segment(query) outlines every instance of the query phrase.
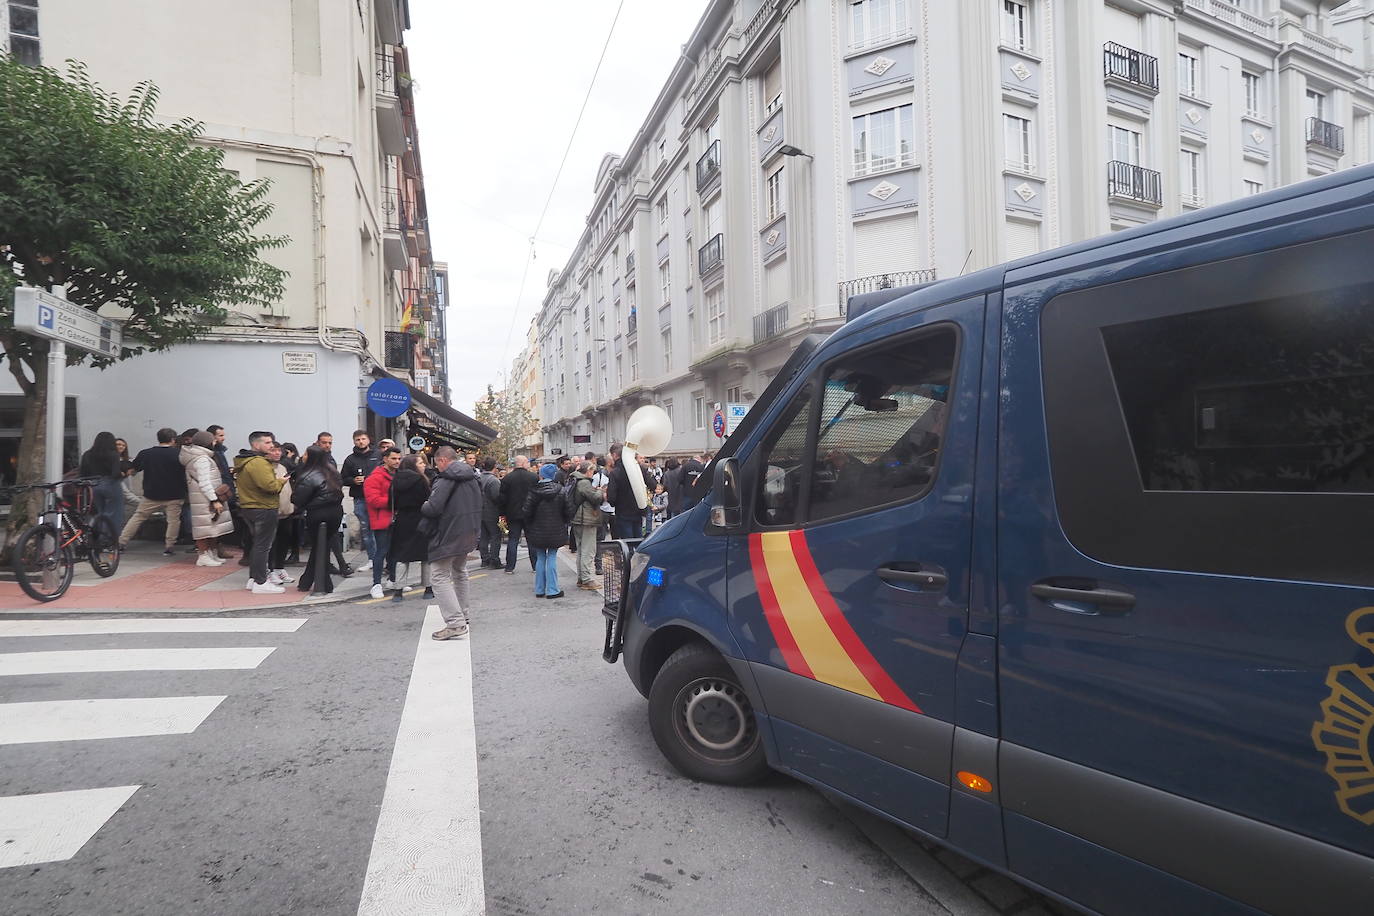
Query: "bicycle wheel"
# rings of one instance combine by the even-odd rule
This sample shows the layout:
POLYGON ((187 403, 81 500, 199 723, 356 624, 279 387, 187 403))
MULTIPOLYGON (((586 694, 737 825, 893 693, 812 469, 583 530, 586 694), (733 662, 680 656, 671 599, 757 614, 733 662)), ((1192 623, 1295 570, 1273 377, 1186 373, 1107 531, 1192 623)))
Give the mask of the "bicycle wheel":
POLYGON ((108 518, 97 517, 85 535, 87 558, 94 571, 101 577, 110 577, 119 567, 120 555, 118 544, 118 537, 113 524, 108 518))
POLYGON ((16 543, 14 555, 14 567, 21 589, 36 601, 47 602, 60 598, 69 587, 74 575, 74 558, 70 546, 63 546, 58 531, 49 525, 35 525, 24 531, 16 543))

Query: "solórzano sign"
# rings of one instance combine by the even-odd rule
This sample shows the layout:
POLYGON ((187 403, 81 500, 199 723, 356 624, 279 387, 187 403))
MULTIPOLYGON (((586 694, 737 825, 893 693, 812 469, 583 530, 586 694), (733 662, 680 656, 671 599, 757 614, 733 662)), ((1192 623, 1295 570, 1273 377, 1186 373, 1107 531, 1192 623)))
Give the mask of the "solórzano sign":
POLYGON ((384 377, 373 382, 368 389, 366 399, 368 409, 380 416, 390 418, 402 415, 410 408, 411 396, 408 386, 397 380, 384 377))

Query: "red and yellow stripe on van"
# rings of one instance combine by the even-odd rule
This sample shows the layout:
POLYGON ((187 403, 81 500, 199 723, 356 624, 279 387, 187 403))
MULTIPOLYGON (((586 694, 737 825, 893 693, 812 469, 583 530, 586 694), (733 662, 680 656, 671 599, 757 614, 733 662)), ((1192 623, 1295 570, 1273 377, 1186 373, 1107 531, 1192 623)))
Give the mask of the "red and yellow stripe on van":
POLYGON ((914 712, 921 711, 874 658, 840 610, 817 569, 802 530, 750 534, 749 539, 751 567, 765 617, 789 671, 914 712))

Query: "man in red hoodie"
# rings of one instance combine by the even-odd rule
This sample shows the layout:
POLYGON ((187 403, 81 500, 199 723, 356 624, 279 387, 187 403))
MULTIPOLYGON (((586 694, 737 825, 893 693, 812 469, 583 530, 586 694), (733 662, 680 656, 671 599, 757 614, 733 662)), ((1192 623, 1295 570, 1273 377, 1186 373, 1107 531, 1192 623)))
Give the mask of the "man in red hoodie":
MULTIPOLYGON (((375 598, 384 597, 385 592, 382 581, 383 571, 389 550, 392 518, 390 495, 392 480, 401 460, 401 453, 395 446, 381 450, 381 462, 363 482, 364 497, 375 546, 371 556, 373 581, 371 596, 375 598)), ((386 590, 394 589, 394 583, 387 583, 386 590)))

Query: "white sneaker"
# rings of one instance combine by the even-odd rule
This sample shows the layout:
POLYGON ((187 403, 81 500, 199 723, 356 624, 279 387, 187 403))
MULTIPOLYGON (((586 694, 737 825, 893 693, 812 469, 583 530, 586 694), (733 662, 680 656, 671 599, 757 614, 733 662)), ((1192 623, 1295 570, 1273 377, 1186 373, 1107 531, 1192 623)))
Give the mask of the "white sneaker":
POLYGON ((199 555, 195 565, 199 567, 217 567, 224 564, 224 560, 217 558, 208 552, 204 552, 199 555))
POLYGON ((393 591, 403 587, 393 580, 386 580, 383 584, 384 591, 393 591))
POLYGON ((295 578, 281 569, 270 571, 268 581, 274 584, 281 585, 289 584, 295 582, 295 578))
POLYGON ((372 567, 372 564, 370 560, 368 560, 361 565, 355 568, 355 572, 362 572, 371 571, 372 567))
POLYGON ((371 597, 380 599, 384 597, 384 592, 382 584, 376 584, 371 587, 370 593, 371 597))
POLYGON ((279 585, 273 584, 270 580, 262 584, 253 584, 251 591, 255 594, 281 594, 285 592, 285 589, 279 585))
POLYGON ((245 585, 245 589, 252 591, 257 584, 255 580, 250 576, 245 585))

